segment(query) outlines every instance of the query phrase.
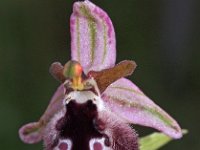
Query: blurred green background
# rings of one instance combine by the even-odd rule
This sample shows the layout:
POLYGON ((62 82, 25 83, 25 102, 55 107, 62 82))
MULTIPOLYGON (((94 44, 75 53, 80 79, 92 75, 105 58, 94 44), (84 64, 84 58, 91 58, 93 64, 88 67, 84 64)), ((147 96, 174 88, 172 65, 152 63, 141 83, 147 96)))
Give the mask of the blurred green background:
MULTIPOLYGON (((116 0, 94 0, 94 2, 107 11, 112 20, 116 30, 118 55, 117 60, 132 59, 137 62, 138 67, 134 74, 131 78, 143 91, 177 120, 183 128, 186 128, 191 132, 180 140, 172 142, 161 150, 196 150, 200 149, 200 97, 200 35, 200 29, 199 27, 200 19, 199 7, 200 1, 196 0, 128 0, 124 1, 116 0)), ((52 78, 48 72, 48 68, 52 62, 57 61, 64 63, 70 59, 70 47, 69 18, 72 11, 73 0, 1 0, 0 3, 0 104, 0 148, 8 150, 14 149, 21 150, 37 150, 42 149, 42 144, 31 145, 27 145, 21 142, 18 136, 18 130, 20 126, 28 122, 36 121, 44 111, 56 87, 60 84, 52 78)), ((141 135, 154 131, 151 129, 136 127, 141 135)))

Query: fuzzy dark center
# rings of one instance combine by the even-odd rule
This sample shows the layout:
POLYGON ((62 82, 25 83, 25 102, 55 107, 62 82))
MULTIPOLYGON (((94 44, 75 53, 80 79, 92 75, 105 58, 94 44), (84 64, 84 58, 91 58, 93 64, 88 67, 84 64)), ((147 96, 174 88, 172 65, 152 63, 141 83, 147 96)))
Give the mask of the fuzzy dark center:
MULTIPOLYGON (((74 101, 76 100, 72 100, 66 106, 67 111, 66 112, 65 116, 59 120, 56 126, 56 128, 60 133, 60 138, 63 139, 70 139, 72 142, 72 150, 89 150, 89 142, 91 139, 98 138, 103 138, 104 136, 99 132, 94 124, 94 121, 98 116, 97 108, 95 104, 90 100, 83 104, 79 104, 74 101)), ((99 148, 96 149, 100 149, 100 146, 98 144, 94 147, 99 147, 99 148)))

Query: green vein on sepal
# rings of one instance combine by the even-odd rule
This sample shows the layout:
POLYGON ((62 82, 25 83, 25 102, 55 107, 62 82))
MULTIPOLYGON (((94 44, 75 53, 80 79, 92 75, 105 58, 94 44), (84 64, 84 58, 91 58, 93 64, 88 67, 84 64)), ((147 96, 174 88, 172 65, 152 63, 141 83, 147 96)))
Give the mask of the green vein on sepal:
MULTIPOLYGON (((143 150, 157 150, 162 147, 168 143, 173 140, 172 138, 162 133, 156 132, 154 133, 153 133, 144 137, 140 138, 139 141, 140 148, 138 149, 143 150)), ((184 129, 183 131, 182 129, 182 133, 187 135, 188 131, 184 129)))
POLYGON ((77 17, 76 20, 76 25, 77 39, 77 48, 78 58, 79 63, 80 61, 80 24, 79 17, 77 17))
POLYGON ((106 27, 106 26, 103 22, 103 28, 104 32, 103 33, 104 37, 103 35, 104 41, 104 49, 103 56, 102 63, 104 63, 106 57, 107 49, 107 36, 106 32, 107 34, 106 27))
MULTIPOLYGON (((176 127, 174 125, 173 127, 173 122, 169 119, 168 118, 168 117, 163 115, 159 110, 148 107, 146 107, 136 103, 129 103, 129 105, 131 105, 133 107, 140 108, 138 109, 143 109, 145 111, 150 113, 154 116, 156 116, 161 120, 168 126, 170 126, 170 127, 175 129, 176 131, 176 127)), ((115 88, 121 90, 130 91, 128 92, 133 92, 133 93, 138 95, 145 96, 142 92, 139 92, 133 89, 129 88, 122 87, 118 86, 114 86, 116 87, 112 87, 110 88, 115 88)))
POLYGON ((82 5, 81 4, 80 10, 84 17, 85 16, 88 20, 88 25, 90 32, 91 47, 90 45, 91 49, 91 64, 93 64, 95 55, 96 39, 96 33, 97 31, 96 26, 95 19, 92 15, 90 11, 87 7, 88 6, 82 5))
POLYGON ((126 100, 124 100, 120 99, 112 96, 109 97, 116 100, 115 102, 117 102, 121 105, 126 106, 126 105, 132 107, 145 111, 148 113, 149 113, 153 116, 158 118, 164 122, 162 123, 164 123, 168 126, 176 130, 177 130, 175 126, 173 126, 173 122, 167 117, 162 114, 163 113, 157 110, 158 109, 148 107, 140 104, 138 103, 132 102, 128 102, 128 104, 126 100))

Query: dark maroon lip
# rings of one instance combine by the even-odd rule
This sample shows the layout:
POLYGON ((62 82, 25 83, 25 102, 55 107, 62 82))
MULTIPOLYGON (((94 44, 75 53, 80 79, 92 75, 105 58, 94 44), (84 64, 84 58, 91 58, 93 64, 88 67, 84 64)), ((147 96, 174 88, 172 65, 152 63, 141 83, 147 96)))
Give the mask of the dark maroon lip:
POLYGON ((94 123, 94 120, 98 117, 97 106, 91 101, 93 100, 89 100, 85 103, 81 104, 76 103, 76 100, 71 100, 66 106, 66 111, 67 109, 65 116, 60 119, 57 123, 56 125, 56 129, 59 133, 59 138, 62 139, 70 139, 72 142, 72 150, 89 150, 89 141, 92 139, 102 138, 105 136, 99 132, 96 127, 94 123))

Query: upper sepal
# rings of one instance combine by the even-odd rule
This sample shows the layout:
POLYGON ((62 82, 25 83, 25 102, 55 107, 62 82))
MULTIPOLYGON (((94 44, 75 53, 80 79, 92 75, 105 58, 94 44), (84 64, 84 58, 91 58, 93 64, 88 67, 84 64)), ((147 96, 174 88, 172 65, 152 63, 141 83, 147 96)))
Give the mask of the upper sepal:
POLYGON ((109 68, 114 66, 116 58, 116 45, 114 28, 110 19, 106 12, 105 12, 100 8, 87 0, 82 2, 75 2, 73 8, 73 12, 70 19, 71 41, 71 52, 72 60, 78 61, 83 67, 85 74, 92 70, 94 71, 98 71, 109 68))
POLYGON ((157 105, 150 99, 135 85, 130 81, 126 79, 123 78, 119 80, 110 85, 103 94, 102 96, 106 106, 113 112, 118 116, 122 118, 128 123, 137 124, 154 128, 164 133, 173 138, 181 138, 182 134, 181 129, 176 121, 157 105))

